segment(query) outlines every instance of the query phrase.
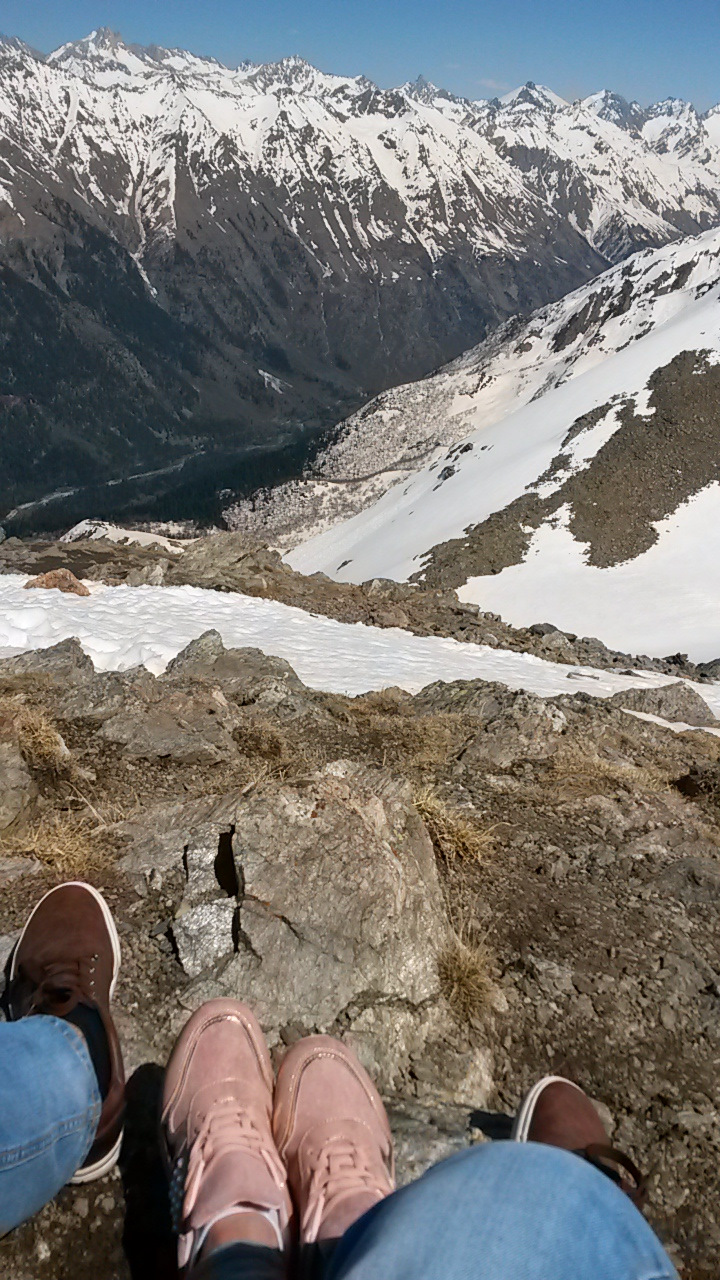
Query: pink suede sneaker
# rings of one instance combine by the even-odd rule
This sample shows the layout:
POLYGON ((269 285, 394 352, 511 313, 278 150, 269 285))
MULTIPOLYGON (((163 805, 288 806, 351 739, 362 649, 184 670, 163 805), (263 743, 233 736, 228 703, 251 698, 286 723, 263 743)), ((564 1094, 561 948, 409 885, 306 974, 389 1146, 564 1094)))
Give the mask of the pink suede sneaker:
POLYGON ((258 1214, 272 1226, 279 1249, 287 1248, 292 1207, 287 1188, 287 1177, 272 1136, 272 1068, 260 1025, 246 1006, 230 999, 217 999, 204 1004, 188 1021, 175 1046, 168 1065, 163 1095, 162 1126, 171 1172, 171 1207, 179 1236, 178 1261, 183 1277, 191 1273, 212 1228, 225 1219, 244 1213, 258 1214))
POLYGON ((394 1190, 394 1165, 391 1133, 383 1103, 375 1087, 353 1053, 339 1041, 327 1036, 312 1036, 297 1042, 289 1051, 280 1068, 275 1093, 273 1128, 278 1151, 286 1166, 293 1198, 300 1215, 300 1245, 340 1237, 355 1220, 394 1190))

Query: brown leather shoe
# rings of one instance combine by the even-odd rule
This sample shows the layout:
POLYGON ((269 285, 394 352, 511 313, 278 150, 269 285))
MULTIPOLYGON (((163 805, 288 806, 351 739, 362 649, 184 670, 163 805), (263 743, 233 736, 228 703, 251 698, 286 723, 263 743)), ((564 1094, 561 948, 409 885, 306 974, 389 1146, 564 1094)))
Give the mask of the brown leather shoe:
POLYGON ((587 1095, 576 1085, 562 1077, 547 1076, 536 1083, 523 1100, 514 1122, 511 1139, 522 1142, 537 1142, 568 1150, 588 1160, 613 1180, 640 1209, 645 1197, 646 1180, 627 1156, 613 1148, 598 1113, 587 1095))
POLYGON ((184 1276, 192 1270, 211 1228, 226 1218, 248 1211, 261 1214, 273 1226, 279 1248, 287 1247, 292 1206, 287 1187, 287 1177, 274 1142, 271 1128, 273 1075, 268 1051, 260 1026, 249 1009, 235 1000, 218 999, 208 1002, 192 1015, 179 1037, 168 1064, 163 1095, 161 1123, 171 1175, 170 1203, 179 1239, 178 1260, 184 1276))
POLYGON ((107 1067, 107 1077, 101 1114, 95 1140, 86 1161, 73 1178, 74 1183, 86 1183, 105 1175, 116 1164, 121 1146, 124 1111, 124 1072, 118 1036, 109 1011, 120 965, 120 943, 110 910, 98 891, 82 882, 70 882, 55 888, 43 897, 27 920, 13 956, 10 973, 8 1003, 9 1017, 14 1020, 41 1013, 71 1020, 78 1028, 82 1026, 83 1006, 98 1013, 107 1042, 102 1048, 107 1067))
POLYGON ((278 1150, 286 1165, 293 1197, 300 1214, 300 1244, 339 1238, 355 1220, 394 1190, 394 1168, 391 1132, 382 1100, 366 1072, 348 1047, 329 1036, 312 1036, 297 1042, 289 1051, 281 1066, 276 1083, 273 1125, 278 1150))

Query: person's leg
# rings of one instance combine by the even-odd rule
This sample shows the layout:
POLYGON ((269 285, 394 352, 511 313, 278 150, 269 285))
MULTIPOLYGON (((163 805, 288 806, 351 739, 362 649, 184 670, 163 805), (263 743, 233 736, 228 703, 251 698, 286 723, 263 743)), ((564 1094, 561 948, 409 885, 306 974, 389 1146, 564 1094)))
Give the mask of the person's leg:
POLYGON ((280 1250, 265 1246, 237 1242, 210 1253, 192 1272, 192 1280, 285 1280, 287 1273, 286 1257, 280 1250))
MULTIPOLYGON (((111 1014, 111 1003, 120 967, 120 942, 111 913, 100 892, 83 882, 68 882, 50 891, 40 901, 28 918, 11 960, 7 1005, 11 1021, 48 1017, 58 1018, 82 1035, 90 1055, 102 1101, 102 1105, 94 1141, 81 1168, 74 1173, 74 1181, 89 1182, 106 1174, 117 1163, 122 1137, 124 1113, 124 1071, 118 1036, 111 1014)), ((41 1067, 49 1076, 54 1069, 52 1060, 45 1060, 41 1067)))
POLYGON ((55 1017, 32 1017, 13 1023, 0 1023, 0 1237, 38 1211, 70 1180, 88 1155, 96 1133, 102 1105, 95 1071, 84 1039, 74 1027, 55 1017))
POLYGON ((330 1264, 327 1280, 497 1280, 642 1280, 676 1280, 676 1272, 655 1235, 628 1197, 602 1172, 571 1152, 535 1143, 499 1142, 469 1149, 431 1169, 419 1180, 377 1205, 344 1235, 330 1264))
POLYGON ((0 1235, 22 1222, 50 1200, 67 1181, 87 1182, 106 1173, 116 1163, 121 1141, 124 1105, 124 1074, 118 1039, 109 1008, 120 964, 120 946, 112 916, 102 896, 89 885, 73 881, 52 890, 41 899, 27 921, 14 952, 10 968, 7 1006, 10 1022, 0 1026, 0 1235))

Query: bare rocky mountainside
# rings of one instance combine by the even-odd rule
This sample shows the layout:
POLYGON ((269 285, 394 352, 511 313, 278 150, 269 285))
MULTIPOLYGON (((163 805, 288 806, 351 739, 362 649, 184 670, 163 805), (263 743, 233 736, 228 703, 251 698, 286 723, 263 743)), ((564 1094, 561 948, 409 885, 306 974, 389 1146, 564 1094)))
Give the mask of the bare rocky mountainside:
POLYGON ((272 479, 298 474, 314 434, 389 385, 426 374, 486 335, 498 322, 551 301, 633 251, 717 224, 719 217, 720 117, 671 100, 645 111, 605 93, 571 105, 535 85, 487 103, 461 100, 421 81, 386 92, 365 80, 325 75, 298 59, 232 70, 182 51, 129 46, 103 29, 46 57, 10 38, 0 42, 0 329, 6 354, 0 385, 0 513, 58 490, 72 489, 81 515, 151 504, 158 491, 172 490, 174 514, 216 513, 218 489, 247 491, 254 474, 238 451, 290 444, 298 452, 264 458, 259 474, 272 479), (158 472, 126 487, 102 488, 104 481, 158 472))

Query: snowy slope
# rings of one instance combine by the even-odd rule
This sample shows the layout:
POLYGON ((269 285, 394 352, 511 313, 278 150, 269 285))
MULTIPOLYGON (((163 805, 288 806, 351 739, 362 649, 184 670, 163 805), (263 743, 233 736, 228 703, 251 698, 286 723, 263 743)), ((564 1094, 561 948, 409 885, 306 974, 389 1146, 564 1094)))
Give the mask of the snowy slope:
MULTIPOLYGON (((660 687, 671 682, 666 675, 648 672, 628 674, 555 664, 531 655, 467 644, 444 638, 416 636, 405 631, 341 623, 273 601, 191 587, 108 587, 88 582, 92 597, 82 599, 52 590, 25 592, 23 575, 0 576, 0 657, 49 646, 75 636, 100 670, 125 670, 141 663, 157 675, 193 639, 209 629, 217 629, 228 647, 252 646, 288 660, 309 687, 353 695, 394 685, 416 692, 432 681, 481 678, 548 696, 585 691, 603 698, 626 688, 660 687)), ((716 715, 720 715, 720 686, 688 683, 703 697, 716 715)))
POLYGON ((575 632, 595 634, 612 646, 659 655, 681 648, 699 661, 720 653, 720 419, 717 408, 720 338, 720 233, 714 231, 660 250, 643 252, 593 283, 474 350, 428 380, 387 394, 350 423, 339 444, 360 472, 378 453, 389 469, 400 453, 442 438, 444 449, 362 512, 297 547, 287 558, 301 572, 323 571, 342 580, 362 581, 379 575, 403 580, 423 570, 429 582, 459 587, 462 595, 522 626, 544 617, 575 632))

